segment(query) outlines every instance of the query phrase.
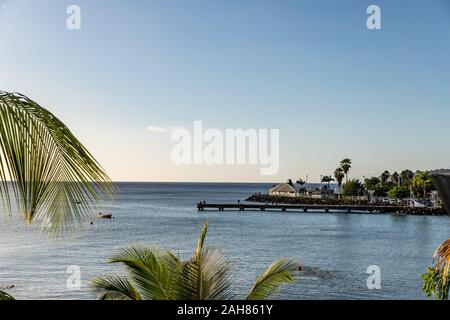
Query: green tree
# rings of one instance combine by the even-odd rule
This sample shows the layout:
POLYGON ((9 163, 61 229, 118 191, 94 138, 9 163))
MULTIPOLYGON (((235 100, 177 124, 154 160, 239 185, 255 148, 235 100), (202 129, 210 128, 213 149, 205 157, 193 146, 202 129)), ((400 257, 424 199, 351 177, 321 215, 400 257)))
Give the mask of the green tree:
POLYGON ((323 176, 321 182, 323 183, 327 183, 327 187, 329 191, 330 186, 330 182, 334 181, 334 179, 330 176, 323 176))
POLYGON ((365 186, 367 190, 373 191, 377 190, 378 187, 379 189, 380 183, 380 179, 376 177, 372 177, 370 178, 366 178, 364 181, 365 186))
POLYGON ((347 182, 343 185, 343 195, 346 196, 360 196, 364 194, 365 190, 364 186, 358 179, 354 179, 347 182))
POLYGON ((372 177, 370 178, 366 178, 364 181, 365 188, 369 191, 375 196, 380 197, 385 197, 390 189, 390 186, 386 185, 381 185, 381 181, 380 178, 376 177, 372 177))
POLYGON ((296 183, 302 186, 306 183, 305 181, 300 178, 299 178, 296 183))
POLYGON ((392 182, 395 186, 399 186, 400 182, 400 175, 396 172, 394 172, 391 176, 392 182))
POLYGON ((334 173, 334 176, 337 182, 339 187, 343 186, 342 185, 343 180, 345 176, 343 169, 340 167, 336 169, 334 173))
MULTIPOLYGON (((30 225, 36 221, 40 222, 41 227, 55 236, 82 223, 92 210, 99 200, 114 192, 114 187, 103 169, 89 152, 64 124, 50 112, 24 95, 0 91, 0 148, 1 152, 0 169, 0 195, 7 210, 11 212, 13 203, 26 222, 30 225)), ((4 292, 0 292, 0 299, 8 299, 13 298, 4 292)))
POLYGON ((414 176, 414 174, 411 170, 407 169, 405 170, 403 170, 400 174, 401 184, 410 185, 411 182, 414 176))
POLYGON ((409 197, 410 193, 410 191, 408 187, 407 186, 403 186, 399 187, 396 186, 389 190, 388 194, 389 198, 394 199, 404 199, 409 197))
POLYGON ((287 182, 287 184, 291 185, 289 186, 294 186, 292 179, 288 179, 287 182))
POLYGON ((351 168, 351 163, 352 165, 351 159, 347 158, 346 158, 341 161, 340 165, 344 173, 346 178, 346 182, 349 182, 348 175, 349 172, 351 168))
POLYGON ((390 172, 387 170, 383 172, 380 177, 380 181, 382 186, 386 185, 387 183, 387 181, 390 177, 390 172))
MULTIPOLYGON (((111 276, 98 277, 92 281, 92 286, 100 299, 105 300, 226 300, 234 297, 231 291, 231 284, 232 276, 230 272, 231 263, 229 259, 225 258, 218 249, 204 247, 204 243, 208 226, 206 222, 199 238, 196 251, 189 261, 181 261, 172 251, 154 249, 143 246, 134 246, 123 249, 109 261, 113 263, 122 263, 126 268, 126 276, 111 276)), ((299 269, 298 264, 288 259, 278 259, 269 266, 258 278, 246 296, 247 300, 259 300, 268 298, 276 292, 282 284, 294 282, 294 272, 299 269)))
POLYGON ((427 193, 435 189, 432 180, 429 175, 430 174, 426 171, 417 171, 413 179, 412 178, 412 183, 413 191, 415 195, 420 197, 421 195, 424 200, 425 200, 427 196, 427 193))
POLYGON ((423 283, 422 289, 429 298, 435 297, 436 299, 441 300, 448 300, 450 283, 450 239, 448 239, 437 250, 434 255, 435 264, 433 267, 429 267, 426 273, 421 276, 423 283))

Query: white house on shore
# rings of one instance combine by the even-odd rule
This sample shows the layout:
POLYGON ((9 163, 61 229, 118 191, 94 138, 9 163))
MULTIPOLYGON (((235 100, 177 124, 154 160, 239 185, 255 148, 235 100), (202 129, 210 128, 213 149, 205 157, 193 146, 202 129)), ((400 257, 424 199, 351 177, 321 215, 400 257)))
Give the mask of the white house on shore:
POLYGON ((299 192, 291 185, 287 183, 282 183, 273 187, 269 190, 269 194, 272 195, 280 196, 295 197, 299 196, 299 192))
POLYGON ((292 185, 288 183, 282 183, 272 187, 269 191, 269 195, 277 196, 294 197, 306 197, 318 199, 329 198, 334 198, 339 194, 335 192, 335 189, 328 189, 325 185, 321 188, 317 186, 318 187, 312 187, 297 185, 292 185))

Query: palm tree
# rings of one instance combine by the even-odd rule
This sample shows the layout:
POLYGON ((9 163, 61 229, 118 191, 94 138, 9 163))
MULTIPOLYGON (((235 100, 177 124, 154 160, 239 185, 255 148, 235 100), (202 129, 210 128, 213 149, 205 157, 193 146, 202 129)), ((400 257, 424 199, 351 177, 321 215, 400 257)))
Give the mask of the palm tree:
MULTIPOLYGON (((12 212, 12 201, 16 206, 18 211, 29 226, 35 221, 39 221, 42 228, 56 236, 80 224, 98 202, 107 195, 112 195, 114 187, 104 170, 87 150, 64 124, 50 112, 25 96, 17 93, 11 93, 0 91, 0 192, 1 200, 5 205, 6 210, 12 212)), ((4 292, 0 292, 0 298, 6 298, 11 297, 4 292)))
POLYGON ((341 187, 343 179, 345 176, 343 169, 340 167, 336 169, 334 173, 334 176, 337 182, 339 187, 341 187))
POLYGON ((399 172, 394 172, 391 177, 392 181, 392 183, 396 185, 398 187, 400 187, 401 178, 399 174, 397 173, 399 172))
POLYGON ((347 158, 346 158, 341 161, 340 165, 345 175, 346 179, 346 184, 348 181, 348 175, 349 171, 351 168, 351 159, 347 158))
POLYGON ((324 183, 327 183, 327 188, 329 191, 330 183, 331 181, 335 181, 334 180, 331 176, 323 176, 321 181, 324 183))
POLYGON ((389 171, 387 170, 386 170, 381 174, 380 178, 380 182, 382 186, 385 185, 385 184, 390 177, 391 176, 389 171))
POLYGON ((411 170, 407 169, 405 170, 404 170, 400 173, 401 181, 402 184, 409 184, 413 178, 414 177, 414 173, 411 170))
POLYGON ((444 300, 448 300, 449 291, 450 285, 450 239, 448 239, 437 249, 434 255, 435 264, 434 267, 428 268, 427 272, 420 277, 424 280, 424 283, 422 289, 429 297, 436 296, 436 299, 444 300))
MULTIPOLYGON (((98 299, 105 300, 222 300, 231 299, 235 296, 231 292, 231 276, 230 271, 231 261, 223 256, 218 249, 204 247, 208 224, 204 224, 197 247, 191 259, 187 261, 182 261, 174 254, 168 250, 156 249, 143 246, 133 246, 123 249, 110 260, 111 263, 122 263, 125 267, 127 275, 123 276, 113 275, 98 277, 92 281, 92 287, 98 295, 98 299)), ((257 279, 255 283, 246 296, 247 300, 258 300, 267 298, 276 292, 282 284, 294 282, 294 272, 299 269, 298 264, 288 259, 278 259, 269 266, 257 279)))
POLYGON ((434 188, 434 186, 431 178, 428 171, 417 171, 415 175, 412 180, 412 185, 416 192, 417 193, 422 193, 423 195, 423 199, 425 200, 426 198, 427 192, 434 188))

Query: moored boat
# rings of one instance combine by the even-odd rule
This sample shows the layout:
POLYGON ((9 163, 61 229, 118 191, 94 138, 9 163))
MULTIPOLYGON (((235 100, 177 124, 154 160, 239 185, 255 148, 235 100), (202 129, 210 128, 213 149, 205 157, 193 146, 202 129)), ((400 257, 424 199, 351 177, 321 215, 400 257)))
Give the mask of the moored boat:
POLYGON ((113 218, 112 214, 108 213, 99 213, 98 217, 100 218, 107 219, 111 219, 113 218))

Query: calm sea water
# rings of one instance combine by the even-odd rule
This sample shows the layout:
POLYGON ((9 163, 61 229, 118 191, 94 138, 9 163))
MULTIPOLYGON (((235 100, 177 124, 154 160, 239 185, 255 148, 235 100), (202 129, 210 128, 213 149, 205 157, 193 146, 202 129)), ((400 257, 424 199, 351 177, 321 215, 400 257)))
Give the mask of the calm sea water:
POLYGON ((38 299, 90 299, 95 298, 89 287, 89 281, 96 276, 119 271, 118 267, 107 263, 108 257, 122 247, 135 242, 172 249, 183 257, 188 257, 193 251, 203 223, 207 218, 210 225, 207 240, 208 245, 219 247, 234 260, 235 290, 237 297, 243 297, 258 274, 275 259, 281 256, 298 258, 305 270, 295 285, 283 288, 276 298, 289 299, 423 299, 420 276, 431 262, 431 256, 437 246, 450 236, 450 219, 446 217, 398 217, 390 215, 373 215, 334 213, 246 212, 197 212, 196 204, 199 200, 230 202, 244 199, 254 192, 266 192, 270 185, 262 184, 134 183, 119 183, 120 190, 114 203, 107 204, 105 210, 114 214, 114 220, 96 220, 92 227, 88 222, 85 228, 74 235, 60 242, 51 241, 37 230, 28 228, 16 219, 9 223, 2 216, 0 226, 0 288, 12 285, 16 287, 8 291, 17 298, 38 299), (374 264, 381 268, 381 290, 367 290, 367 267, 374 264), (81 271, 82 290, 72 291, 67 289, 68 267, 74 265, 79 266, 81 271))

